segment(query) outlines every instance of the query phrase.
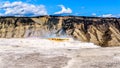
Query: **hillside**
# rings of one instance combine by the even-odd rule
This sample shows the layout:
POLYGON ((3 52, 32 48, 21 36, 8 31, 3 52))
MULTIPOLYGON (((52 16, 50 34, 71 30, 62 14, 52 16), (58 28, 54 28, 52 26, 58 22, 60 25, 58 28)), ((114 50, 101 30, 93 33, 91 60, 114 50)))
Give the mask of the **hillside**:
POLYGON ((18 38, 35 37, 44 37, 54 35, 59 36, 63 35, 70 36, 77 40, 79 40, 85 42, 91 42, 93 43, 104 47, 109 46, 120 46, 120 19, 118 18, 107 18, 93 17, 71 16, 39 16, 37 17, 0 17, 0 38, 18 38))

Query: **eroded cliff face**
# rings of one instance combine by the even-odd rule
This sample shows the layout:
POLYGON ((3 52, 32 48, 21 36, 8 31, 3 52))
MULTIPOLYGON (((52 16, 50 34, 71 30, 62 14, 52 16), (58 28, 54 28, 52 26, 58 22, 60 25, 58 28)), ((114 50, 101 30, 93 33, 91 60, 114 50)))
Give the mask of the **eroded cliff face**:
POLYGON ((120 19, 118 18, 104 18, 88 17, 84 17, 66 16, 42 16, 38 17, 0 17, 0 38, 17 38, 34 37, 42 37, 49 34, 50 35, 55 34, 59 36, 63 34, 63 35, 67 35, 71 36, 76 39, 85 42, 92 42, 98 45, 103 46, 120 46, 120 19))

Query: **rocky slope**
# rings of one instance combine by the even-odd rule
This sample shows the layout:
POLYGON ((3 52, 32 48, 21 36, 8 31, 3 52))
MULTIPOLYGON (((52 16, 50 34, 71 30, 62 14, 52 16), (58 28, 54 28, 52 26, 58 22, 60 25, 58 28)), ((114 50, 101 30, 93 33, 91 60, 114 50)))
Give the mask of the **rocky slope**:
POLYGON ((120 19, 118 18, 108 18, 90 17, 86 17, 68 16, 40 16, 36 17, 0 17, 0 38, 16 38, 33 37, 41 37, 56 34, 58 36, 62 35, 67 35, 71 36, 76 39, 85 42, 92 42, 98 45, 106 47, 107 46, 120 46, 120 19))

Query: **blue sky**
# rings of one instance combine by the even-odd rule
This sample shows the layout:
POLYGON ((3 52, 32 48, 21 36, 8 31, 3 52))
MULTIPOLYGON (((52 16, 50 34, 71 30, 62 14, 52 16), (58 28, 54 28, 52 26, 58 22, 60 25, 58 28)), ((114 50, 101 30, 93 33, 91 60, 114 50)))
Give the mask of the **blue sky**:
POLYGON ((0 9, 0 15, 20 15, 27 16, 31 15, 29 16, 42 15, 47 15, 60 14, 64 14, 64 13, 72 15, 85 16, 99 16, 108 17, 106 16, 113 17, 120 17, 120 0, 0 0, 1 1, 0 6, 1 6, 0 9), (28 7, 28 6, 32 6, 33 7, 28 7), (24 4, 24 6, 20 6, 22 5, 24 4), (17 5, 17 3, 18 3, 20 4, 17 5), (26 9, 28 8, 29 10, 26 9), (16 4, 14 4, 15 2, 16 4), (9 4, 8 6, 7 4, 8 4, 9 4), (7 6, 6 8, 6 4, 7 6), (9 7, 10 6, 12 7, 9 7), (22 9, 23 8, 25 9, 22 9), (13 10, 15 11, 12 11, 13 10))

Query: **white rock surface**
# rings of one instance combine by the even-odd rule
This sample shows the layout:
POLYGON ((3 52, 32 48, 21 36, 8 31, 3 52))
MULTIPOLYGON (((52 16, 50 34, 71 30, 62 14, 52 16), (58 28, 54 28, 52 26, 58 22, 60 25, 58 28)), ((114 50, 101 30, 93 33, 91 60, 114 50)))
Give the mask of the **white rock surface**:
POLYGON ((82 43, 73 41, 65 42, 56 42, 58 43, 51 41, 39 39, 0 39, 0 68, 120 68, 120 47, 103 48, 95 46, 94 44, 90 43, 82 43), (74 44, 72 43, 70 42, 74 42, 74 44), (85 47, 88 45, 89 47, 85 47), (42 42, 42 43, 40 42, 41 40, 42 42), (91 46, 89 46, 90 44, 91 46))

